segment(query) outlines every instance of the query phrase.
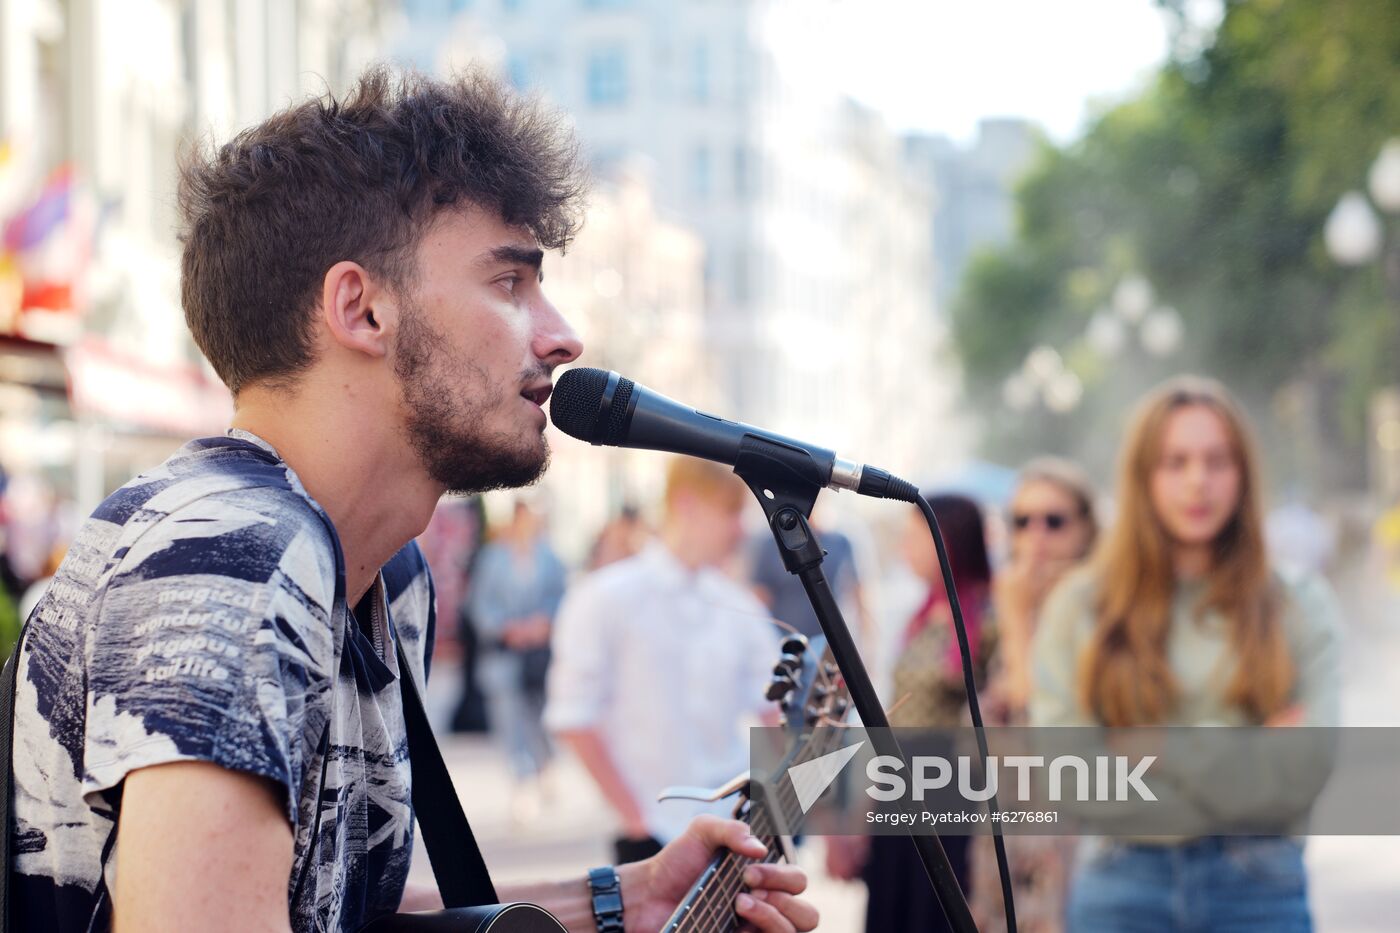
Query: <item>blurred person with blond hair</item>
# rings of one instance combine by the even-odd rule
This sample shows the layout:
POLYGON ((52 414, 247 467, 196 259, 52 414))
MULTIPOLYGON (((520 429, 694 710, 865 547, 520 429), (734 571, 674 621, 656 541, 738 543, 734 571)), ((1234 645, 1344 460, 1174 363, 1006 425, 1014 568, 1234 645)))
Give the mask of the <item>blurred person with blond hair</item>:
MULTIPOLYGON (((1122 449, 1118 485, 1119 517, 1089 566, 1070 575, 1047 599, 1034 640, 1030 722, 1042 726, 1333 726, 1339 721, 1339 614, 1322 579, 1273 569, 1265 549, 1258 460, 1246 418, 1224 387, 1211 380, 1183 376, 1160 387, 1140 403, 1122 449)), ((1202 928, 1306 930, 1311 928, 1301 844, 1286 836, 1264 836, 1098 840, 1087 848, 1071 889, 1067 918, 1070 929, 1172 931, 1202 928)))
POLYGON ((616 860, 621 864, 650 856, 679 834, 695 814, 731 810, 732 800, 713 805, 684 801, 656 802, 657 793, 669 785, 717 786, 748 768, 749 746, 741 725, 753 715, 772 722, 771 705, 762 698, 781 641, 765 609, 748 590, 719 570, 733 554, 742 537, 741 511, 750 493, 728 468, 703 460, 679 457, 670 462, 666 479, 664 515, 658 539, 638 554, 609 565, 577 582, 567 594, 557 617, 545 722, 578 756, 617 815, 616 860))

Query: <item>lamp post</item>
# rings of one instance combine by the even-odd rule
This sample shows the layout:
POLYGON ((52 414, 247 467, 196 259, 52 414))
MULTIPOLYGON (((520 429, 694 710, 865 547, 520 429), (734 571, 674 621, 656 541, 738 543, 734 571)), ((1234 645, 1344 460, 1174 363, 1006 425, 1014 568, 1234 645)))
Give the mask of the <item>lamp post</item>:
MULTIPOLYGON (((1172 306, 1156 306, 1156 298, 1150 283, 1139 275, 1129 275, 1119 282, 1105 307, 1093 313, 1082 339, 1093 352, 1106 359, 1115 358, 1134 336, 1146 354, 1165 359, 1177 350, 1185 333, 1181 315, 1172 306)), ((1029 352, 1021 366, 1007 377, 1002 386, 1002 401, 1010 410, 1025 413, 1041 405, 1055 414, 1068 414, 1078 407, 1084 396, 1084 386, 1079 376, 1066 365, 1060 352, 1047 345, 1038 345, 1029 352)))
MULTIPOLYGON (((1400 214, 1400 136, 1385 142, 1367 174, 1368 197, 1357 189, 1344 193, 1328 217, 1324 230, 1324 241, 1330 256, 1340 265, 1352 267, 1366 266, 1379 259, 1385 302, 1395 314, 1400 315, 1400 237, 1387 237, 1383 214, 1400 214)), ((1370 399, 1368 416, 1371 486, 1382 502, 1400 500, 1400 383, 1376 390, 1370 399)), ((1400 360, 1400 328, 1396 328, 1396 358, 1400 360)))

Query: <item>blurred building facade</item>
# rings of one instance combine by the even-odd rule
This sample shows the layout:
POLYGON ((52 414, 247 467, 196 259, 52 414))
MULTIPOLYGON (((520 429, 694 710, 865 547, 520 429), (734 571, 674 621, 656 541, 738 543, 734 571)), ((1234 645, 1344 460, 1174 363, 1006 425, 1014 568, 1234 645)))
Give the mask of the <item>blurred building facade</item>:
POLYGON ((51 225, 39 241, 19 247, 22 237, 7 236, 8 264, 21 284, 21 298, 4 309, 0 357, 0 463, 11 471, 41 470, 64 498, 75 499, 82 514, 135 470, 158 461, 190 436, 223 430, 230 410, 227 394, 213 377, 187 334, 180 306, 175 182, 180 145, 211 133, 218 140, 308 93, 343 87, 383 47, 387 5, 366 0, 4 0, 0 4, 0 147, 0 211, 9 232, 39 219, 51 225), (67 257, 57 279, 50 256, 67 257), (6 363, 13 359, 36 361, 26 368, 6 363))
POLYGON ((932 242, 935 292, 942 306, 953 300, 963 271, 972 255, 981 248, 1009 243, 1015 231, 1014 201, 1015 185, 1031 165, 1040 135, 1029 121, 1013 118, 992 118, 979 121, 977 135, 971 144, 965 147, 942 135, 911 135, 905 139, 905 153, 912 171, 924 178, 931 191, 930 233, 932 242))
MULTIPOLYGON (((598 185, 592 193, 587 223, 563 256, 545 259, 546 293, 586 338, 585 364, 619 371, 644 384, 682 386, 687 403, 714 408, 719 398, 718 373, 704 347, 704 244, 696 233, 659 212, 644 167, 622 164, 611 181, 598 185)), ((624 506, 649 507, 661 502, 665 461, 654 453, 580 444, 549 427, 553 467, 544 477, 556 542, 567 557, 580 558, 586 551, 593 533, 624 506)))
MULTIPOLYGON (((698 233, 705 246, 705 346, 712 359, 725 413, 905 469, 949 449, 917 431, 892 430, 882 416, 915 399, 927 418, 945 415, 933 407, 950 396, 956 379, 936 366, 937 314, 930 285, 927 193, 899 157, 898 140, 881 121, 831 92, 794 79, 775 52, 775 35, 803 6, 789 0, 678 4, 660 0, 405 0, 408 30, 397 45, 403 58, 440 73, 474 64, 497 68, 521 89, 540 92, 572 119, 599 177, 640 156, 646 160, 659 205, 698 233)), ((687 389, 670 376, 659 388, 679 394, 687 389)))

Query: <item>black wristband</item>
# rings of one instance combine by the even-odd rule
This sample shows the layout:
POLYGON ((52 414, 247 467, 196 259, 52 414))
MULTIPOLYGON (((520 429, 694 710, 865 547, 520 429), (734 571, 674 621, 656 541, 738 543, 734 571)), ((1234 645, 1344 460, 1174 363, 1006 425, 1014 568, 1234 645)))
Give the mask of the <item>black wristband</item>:
POLYGON ((592 897, 592 906, 595 923, 598 933, 624 933, 623 905, 620 880, 614 867, 592 868, 588 874, 588 882, 592 897))

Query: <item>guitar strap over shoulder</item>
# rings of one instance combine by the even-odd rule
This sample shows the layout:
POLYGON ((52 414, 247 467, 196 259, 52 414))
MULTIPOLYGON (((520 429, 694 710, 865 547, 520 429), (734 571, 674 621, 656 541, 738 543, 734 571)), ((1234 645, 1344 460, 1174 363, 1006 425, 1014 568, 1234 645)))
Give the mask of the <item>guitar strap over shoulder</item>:
POLYGON ((412 778, 412 803, 444 905, 448 908, 480 906, 497 903, 498 899, 487 867, 461 805, 431 728, 400 639, 395 637, 412 778))

